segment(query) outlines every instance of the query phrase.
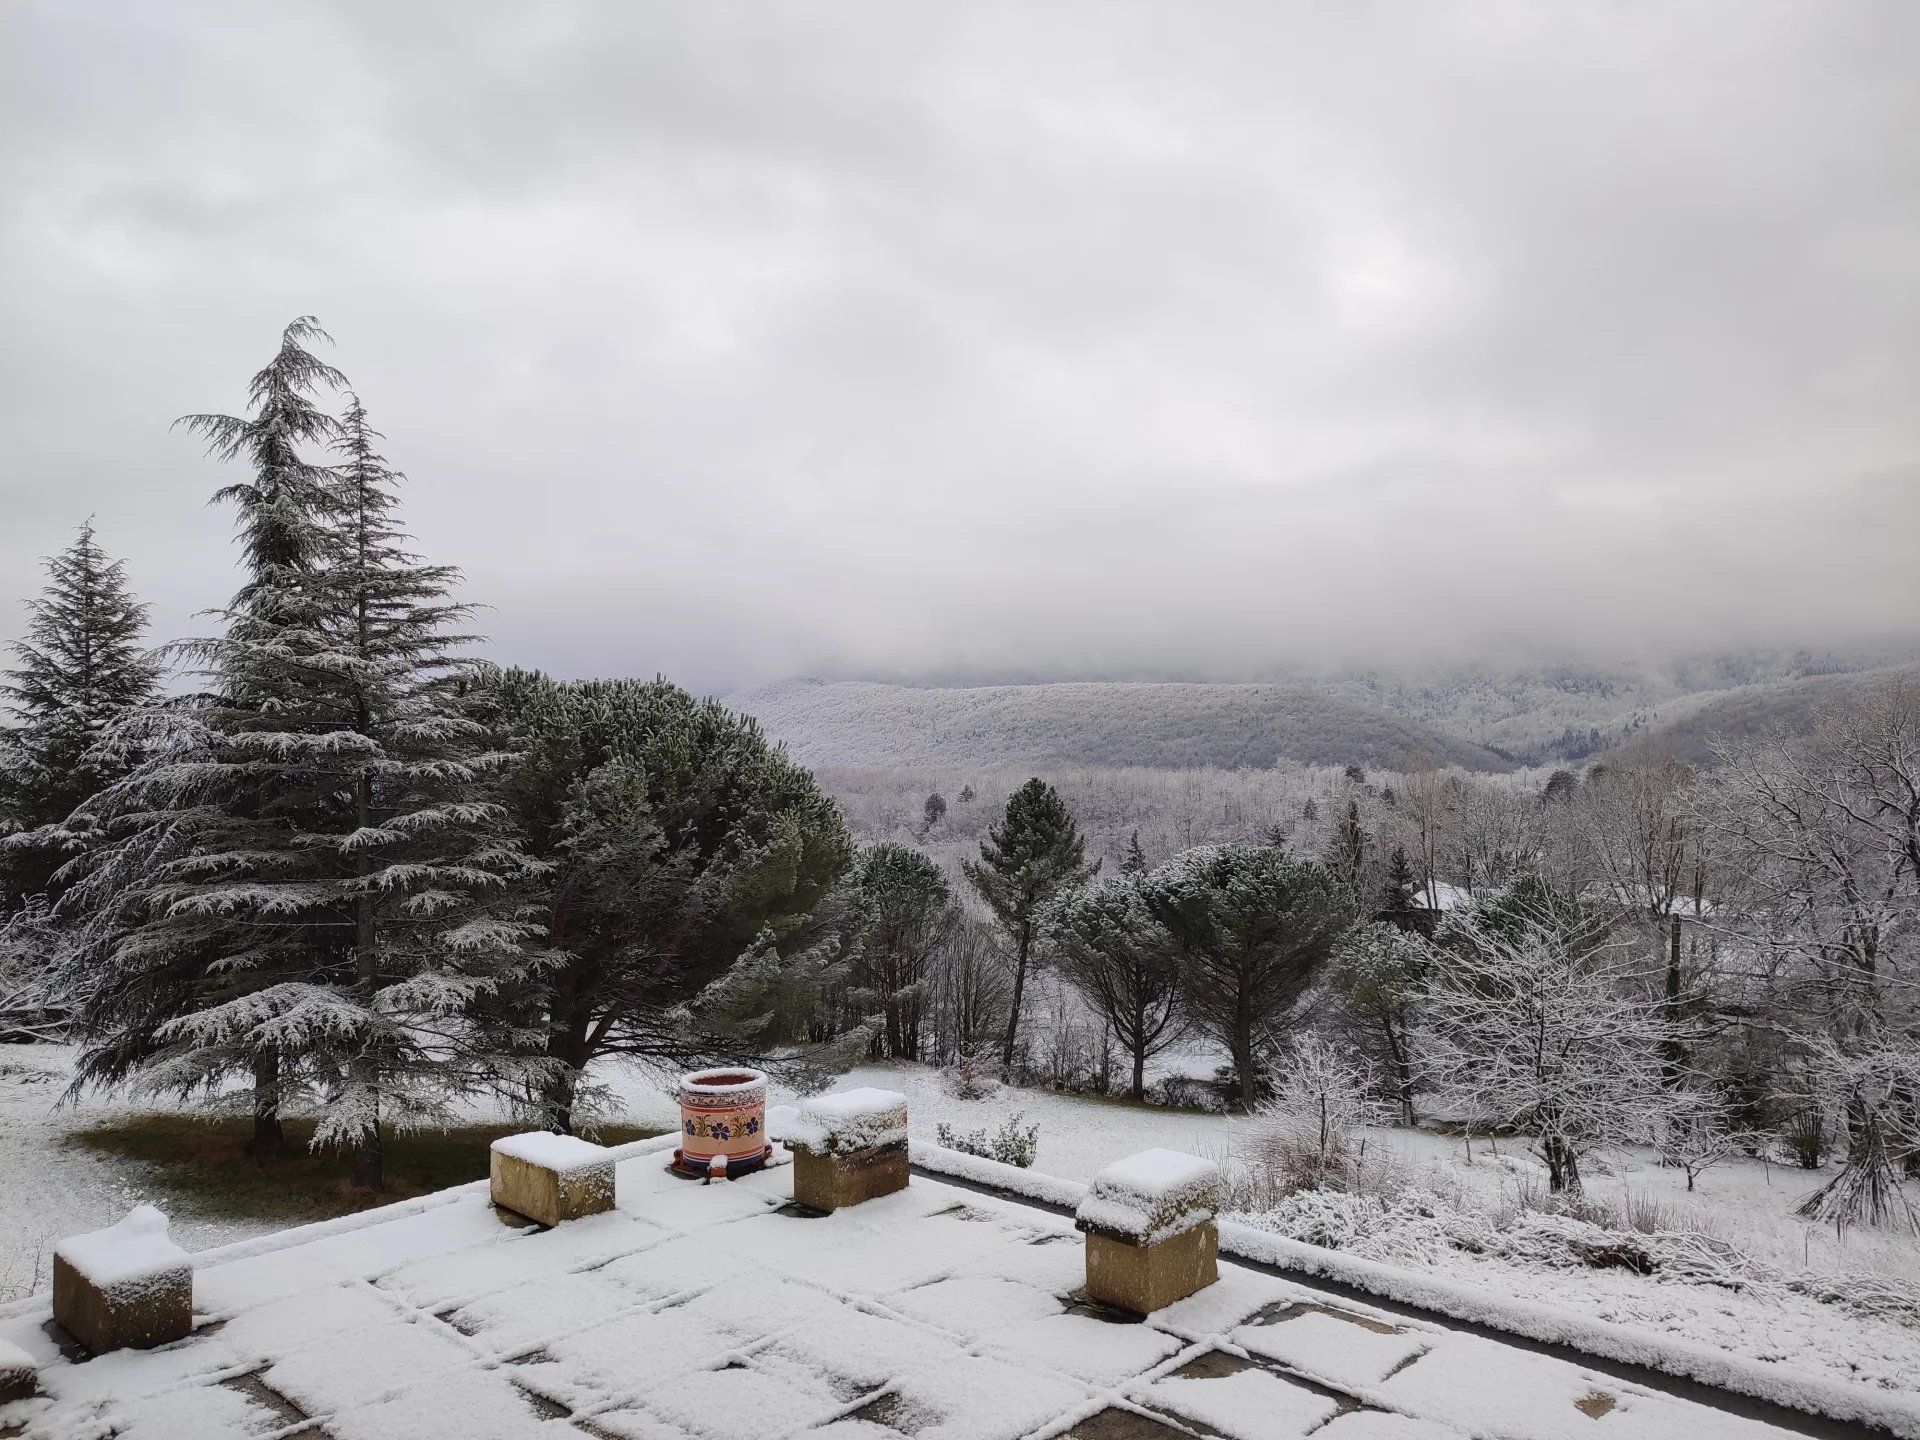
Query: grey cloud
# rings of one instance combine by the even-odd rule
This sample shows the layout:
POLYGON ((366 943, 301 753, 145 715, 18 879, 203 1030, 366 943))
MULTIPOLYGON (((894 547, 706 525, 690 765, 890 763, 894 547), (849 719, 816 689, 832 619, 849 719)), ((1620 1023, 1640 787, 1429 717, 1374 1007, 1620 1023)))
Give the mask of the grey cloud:
POLYGON ((1920 459, 1920 100, 1905 69, 1920 43, 1920 11, 1897 1, 1740 6, 1268 5, 154 5, 95 1, 0 15, 0 638, 37 581, 32 563, 92 510, 172 634, 233 586, 224 517, 200 505, 221 478, 166 422, 183 411, 231 407, 287 317, 317 312, 412 480, 409 517, 431 553, 465 565, 503 657, 572 673, 664 670, 704 689, 805 671, 1264 674, 1297 662, 1510 648, 1644 650, 1919 633, 1920 459))

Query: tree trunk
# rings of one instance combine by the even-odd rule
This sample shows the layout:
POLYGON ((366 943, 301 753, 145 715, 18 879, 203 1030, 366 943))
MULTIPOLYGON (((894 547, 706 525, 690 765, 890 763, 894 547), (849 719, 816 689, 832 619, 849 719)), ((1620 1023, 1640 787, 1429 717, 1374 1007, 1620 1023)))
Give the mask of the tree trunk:
POLYGON ((1143 1103, 1145 1096, 1144 1072, 1146 1057, 1144 1045, 1136 1044, 1132 1051, 1132 1071, 1130 1093, 1132 1100, 1137 1103, 1143 1103))
POLYGON ((548 1032, 547 1057, 556 1064, 544 1097, 545 1121, 561 1134, 572 1134, 579 1083, 589 1060, 588 1039, 591 1017, 578 962, 569 962, 554 973, 548 1032))
POLYGON ((1543 1147, 1549 1170, 1549 1193, 1581 1194, 1582 1186, 1577 1163, 1577 1156, 1571 1146, 1557 1137, 1549 1137, 1544 1142, 1543 1147))
POLYGON ((1678 1089, 1682 1082, 1686 1060, 1685 1046, 1676 1033, 1680 1018, 1682 987, 1681 955, 1682 925, 1678 914, 1669 917, 1668 961, 1665 980, 1665 1004, 1662 1018, 1669 1032, 1662 1042, 1662 1080, 1668 1090, 1678 1089))
POLYGON ((1251 1016, 1243 1012, 1236 1017, 1232 1054, 1237 1073, 1242 1112, 1252 1114, 1258 1105, 1258 1086, 1254 1052, 1251 1016))
POLYGON ((381 1131, 377 1119, 373 1126, 364 1133, 356 1151, 354 1181, 356 1187, 370 1191, 378 1191, 384 1184, 383 1148, 381 1131))
POLYGON ((1003 1045, 1001 1065, 1003 1081, 1011 1081, 1031 940, 1031 923, 1023 920, 1017 937, 1016 966, 1010 1011, 1003 1045))
POLYGON ((1410 1062, 1403 1037, 1399 1034, 1390 1018, 1383 1016, 1381 1024, 1388 1049, 1401 1116, 1401 1123, 1410 1128, 1417 1125, 1412 1096, 1413 1092, 1410 1062))
POLYGON ((277 1052, 267 1051, 256 1055, 252 1061, 253 1083, 253 1126, 252 1135, 246 1147, 246 1155, 257 1161, 280 1155, 286 1151, 286 1140, 279 1114, 281 1095, 279 1058, 277 1052))
MULTIPOLYGON (((383 1158, 379 1118, 380 1058, 378 1054, 379 1038, 374 1032, 374 1009, 379 980, 376 921, 373 895, 365 888, 372 872, 372 857, 363 849, 356 852, 355 871, 363 886, 355 901, 356 980, 360 1001, 370 1015, 367 1048, 355 1063, 361 1071, 357 1081, 369 1097, 374 1111, 358 1145, 355 1167, 355 1184, 365 1190, 379 1190, 384 1184, 383 1158)), ((372 825, 371 777, 363 770, 356 779, 357 822, 363 829, 372 825)), ((370 719, 362 713, 361 734, 371 730, 370 719)))

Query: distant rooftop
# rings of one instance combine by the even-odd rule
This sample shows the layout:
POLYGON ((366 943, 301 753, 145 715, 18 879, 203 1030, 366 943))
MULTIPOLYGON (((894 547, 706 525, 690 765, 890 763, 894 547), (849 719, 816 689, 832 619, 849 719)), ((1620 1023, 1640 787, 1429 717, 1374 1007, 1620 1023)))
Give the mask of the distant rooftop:
POLYGON ((62 1352, 43 1298, 0 1312, 0 1334, 39 1361, 42 1397, 0 1408, 0 1435, 65 1440, 437 1440, 697 1440, 798 1436, 835 1440, 996 1440, 1066 1435, 1087 1440, 1293 1440, 1459 1440, 1465 1436, 1744 1440, 1785 1432, 1471 1334, 1402 1319, 1231 1264, 1202 1292, 1134 1323, 1079 1302, 1083 1243, 1069 1219, 917 1175, 907 1190, 820 1218, 793 1207, 791 1165, 714 1186, 677 1178, 664 1168, 666 1138, 621 1150, 616 1210, 543 1231, 503 1219, 481 1184, 200 1257, 194 1334, 163 1350, 113 1352, 84 1362, 62 1352))

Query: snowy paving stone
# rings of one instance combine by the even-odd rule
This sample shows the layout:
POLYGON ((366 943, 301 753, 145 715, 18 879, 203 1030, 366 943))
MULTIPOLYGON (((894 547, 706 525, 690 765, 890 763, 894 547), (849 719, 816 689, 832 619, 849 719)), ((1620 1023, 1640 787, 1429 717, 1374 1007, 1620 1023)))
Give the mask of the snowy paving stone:
POLYGON ((714 1184, 674 1177, 668 1187, 649 1193, 622 1209, 670 1229, 688 1231, 767 1212, 786 1202, 787 1196, 737 1182, 714 1184))
POLYGON ((727 1247, 735 1256, 841 1292, 869 1296, 884 1294, 943 1276, 999 1243, 991 1237, 972 1236, 967 1247, 948 1245, 943 1237, 926 1233, 929 1223, 908 1212, 892 1222, 875 1224, 864 1214, 912 1194, 909 1190, 831 1218, 805 1218, 778 1213, 743 1221, 727 1228, 727 1247))
POLYGON ((709 1236, 680 1236, 639 1252, 613 1260, 588 1272, 629 1290, 637 1300, 662 1300, 696 1289, 708 1287, 739 1273, 747 1266, 748 1258, 739 1252, 735 1237, 744 1226, 728 1227, 728 1239, 723 1245, 709 1236))
POLYGON ((220 1340, 243 1354, 263 1359, 286 1355, 313 1343, 348 1330, 392 1324, 396 1318, 394 1308, 355 1282, 337 1282, 311 1293, 292 1297, 255 1308, 233 1318, 220 1331, 220 1340))
POLYGON ((286 1428, 289 1422, 285 1414, 255 1402, 242 1392, 216 1383, 142 1398, 114 1408, 112 1416, 115 1440, 248 1440, 286 1428))
POLYGON ((380 1401, 336 1414, 325 1421, 325 1433, 337 1440, 420 1440, 424 1436, 457 1436, 461 1440, 559 1440, 570 1431, 550 1424, 557 1410, 542 1414, 540 1404, 497 1372, 463 1372, 422 1384, 380 1401))
POLYGON ((126 1347, 150 1347, 181 1339, 191 1330, 193 1318, 193 1270, 186 1252, 170 1239, 166 1214, 151 1205, 140 1205, 111 1227, 63 1239, 55 1246, 53 1258, 53 1311, 57 1323, 95 1355, 126 1347))
POLYGON ((550 1230, 527 1231, 478 1251, 468 1250, 417 1261, 383 1274, 377 1282, 381 1289, 429 1310, 542 1277, 552 1277, 623 1256, 641 1253, 671 1238, 671 1233, 646 1221, 624 1215, 603 1213, 550 1230))
POLYGON ((615 1202, 615 1163, 608 1149, 575 1136, 539 1131, 498 1138, 489 1147, 490 1197, 494 1204, 550 1227, 613 1209, 615 1202))
POLYGON ((538 1279, 482 1297, 444 1315, 446 1322, 493 1355, 505 1356, 519 1354, 536 1347, 551 1336, 606 1321, 641 1304, 632 1291, 591 1272, 538 1279))
POLYGON ((863 1419, 847 1417, 802 1432, 806 1440, 899 1440, 902 1432, 894 1427, 863 1419))
POLYGON ((957 1359, 964 1353, 957 1342, 896 1319, 879 1317, 850 1307, 828 1327, 799 1327, 778 1336, 761 1356, 779 1355, 867 1390, 879 1387, 904 1368, 943 1359, 957 1359))
POLYGON ((710 1368, 737 1353, 738 1340, 688 1317, 677 1307, 663 1311, 638 1312, 554 1338, 542 1346, 548 1363, 516 1367, 517 1379, 572 1406, 586 1397, 609 1399, 641 1397, 661 1386, 672 1384, 680 1373, 710 1368))
POLYGON ((495 1209, 480 1192, 420 1213, 311 1242, 303 1248, 307 1257, 351 1276, 370 1279, 409 1263, 458 1250, 469 1250, 477 1246, 509 1243, 517 1233, 502 1225, 495 1209))
POLYGON ((220 1336, 200 1334, 161 1349, 115 1351, 80 1364, 59 1363, 41 1368, 40 1390, 65 1403, 89 1403, 126 1400, 182 1385, 198 1378, 243 1367, 247 1360, 220 1336))
POLYGON ((835 1325, 849 1309, 845 1301, 823 1290, 782 1278, 748 1275, 722 1282, 677 1308, 676 1313, 743 1340, 756 1340, 798 1327, 835 1325))
POLYGON ((1147 1323, 1193 1342, 1231 1330, 1268 1306, 1297 1302, 1312 1303, 1319 1296, 1283 1281, 1232 1265, 1223 1269, 1217 1282, 1149 1316, 1147 1323))
POLYGON ((727 1440, 750 1433, 779 1432, 824 1422, 844 1408, 846 1402, 817 1381, 789 1374, 773 1374, 749 1362, 713 1370, 683 1371, 669 1384, 655 1388, 641 1400, 643 1409, 693 1434, 727 1440))
POLYGON ((985 1337, 997 1355, 1023 1366, 1064 1373, 1107 1387, 1146 1371, 1183 1348, 1181 1340, 1143 1325, 1118 1324, 1077 1314, 1065 1313, 1045 1317, 985 1337))
POLYGON ((1133 1398, 1147 1406, 1193 1420, 1233 1440, 1291 1440, 1324 1425, 1340 1408, 1339 1402, 1317 1391, 1295 1384, 1257 1366, 1247 1365, 1227 1373, 1207 1376, 1177 1375, 1163 1377, 1135 1393, 1133 1398))
POLYGON ((888 1307, 913 1316, 968 1341, 994 1336, 1023 1323, 1062 1313, 1064 1307, 1060 1297, 1027 1284, 989 1277, 964 1276, 932 1282, 885 1298, 888 1307))
POLYGON ((195 1271, 195 1309, 215 1319, 226 1319, 252 1308, 325 1287, 347 1278, 344 1272, 307 1255, 305 1246, 212 1265, 195 1271))
POLYGON ((588 1424, 571 1427, 571 1434, 561 1430, 552 1440, 573 1440, 582 1433, 611 1440, 702 1440, 698 1436, 646 1410, 636 1407, 623 1407, 594 1414, 588 1424))
POLYGON ((1000 1360, 968 1355, 905 1369, 890 1386, 889 1424, 917 1440, 1013 1440, 1087 1403, 1093 1392, 1068 1378, 1017 1367, 1000 1360))
POLYGON ((263 1381, 312 1415, 370 1402, 440 1372, 473 1363, 473 1354, 447 1331, 395 1317, 386 1323, 355 1328, 276 1360, 263 1376, 263 1381))
POLYGON ((1463 1432, 1434 1422, 1376 1410, 1358 1410, 1335 1418, 1315 1434, 1318 1440, 1464 1440, 1463 1432))
MULTIPOLYGON (((1609 1428, 1649 1440, 1658 1435, 1687 1440, 1709 1440, 1716 1412, 1699 1406, 1684 1406, 1689 1426, 1683 1431, 1664 1431, 1620 1423, 1632 1407, 1627 1386, 1550 1357, 1531 1354, 1476 1337, 1452 1333, 1436 1336, 1427 1356, 1383 1382, 1374 1392, 1381 1401, 1407 1414, 1452 1424, 1464 1430, 1525 1436, 1530 1440, 1572 1440, 1593 1435, 1594 1418, 1578 1409, 1578 1402, 1597 1391, 1621 1398, 1620 1407, 1606 1417, 1609 1428)), ((1756 1435, 1772 1428, 1738 1420, 1730 1434, 1756 1435)))
POLYGON ((1304 1309, 1266 1324, 1248 1324, 1233 1331, 1232 1342, 1249 1351, 1338 1386, 1375 1385, 1426 1352, 1428 1342, 1419 1335, 1400 1331, 1367 1317, 1348 1318, 1321 1310, 1304 1309))

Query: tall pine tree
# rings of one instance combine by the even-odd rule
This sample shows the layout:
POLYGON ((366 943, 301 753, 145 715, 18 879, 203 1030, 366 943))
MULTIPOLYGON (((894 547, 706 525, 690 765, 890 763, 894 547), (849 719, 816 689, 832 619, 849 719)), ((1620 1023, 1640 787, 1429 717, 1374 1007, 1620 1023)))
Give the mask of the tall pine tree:
POLYGON ((217 1093, 234 1075, 251 1075, 257 1139, 273 1143, 280 1107, 303 1098, 325 1102, 315 1142, 352 1148, 361 1185, 382 1184, 384 1129, 440 1119, 451 1097, 503 1071, 526 1043, 476 1020, 478 1007, 529 966, 515 886, 529 871, 487 789, 495 758, 467 708, 477 664, 459 657, 466 608, 447 600, 457 572, 418 561, 397 529, 395 483, 356 399, 343 427, 316 409, 313 390, 340 377, 304 349, 319 329, 302 319, 255 383, 252 417, 192 417, 218 454, 252 459, 254 478, 220 492, 239 507, 250 572, 218 636, 186 645, 208 682, 207 692, 155 719, 158 752, 106 798, 124 839, 89 878, 103 979, 89 1002, 82 1081, 137 1079, 164 1091, 217 1093), (336 468, 304 459, 300 447, 318 440, 337 442, 344 459, 336 468))
POLYGON ((1005 930, 1013 950, 1014 981, 1001 1061, 1003 1074, 1010 1074, 1014 1064, 1023 995, 1033 953, 1038 912, 1049 900, 1082 884, 1098 872, 1099 862, 1085 864, 1084 842, 1065 803, 1051 786, 1036 777, 1029 780, 1009 798, 1001 825, 982 843, 980 862, 966 862, 963 872, 1005 930))
POLYGON ((19 722, 0 736, 0 843, 0 917, 21 907, 30 896, 55 895, 55 872, 86 839, 64 823, 73 812, 117 776, 115 765, 96 748, 113 721, 152 696, 159 666, 141 643, 148 611, 127 586, 123 563, 100 550, 90 518, 67 549, 44 562, 48 578, 41 594, 28 602, 30 617, 26 636, 12 645, 18 662, 0 681, 0 694, 19 722))

